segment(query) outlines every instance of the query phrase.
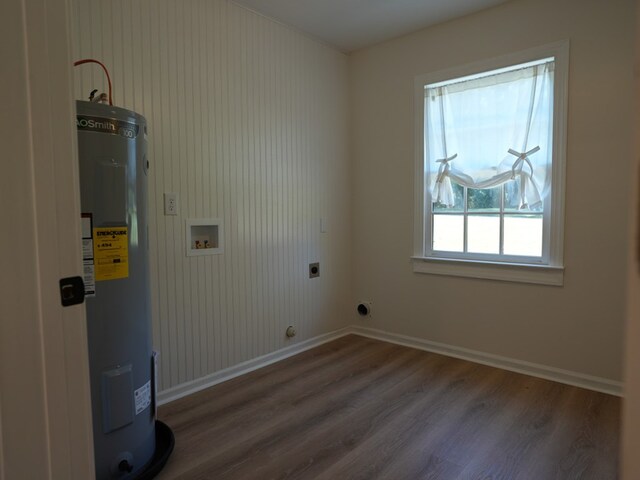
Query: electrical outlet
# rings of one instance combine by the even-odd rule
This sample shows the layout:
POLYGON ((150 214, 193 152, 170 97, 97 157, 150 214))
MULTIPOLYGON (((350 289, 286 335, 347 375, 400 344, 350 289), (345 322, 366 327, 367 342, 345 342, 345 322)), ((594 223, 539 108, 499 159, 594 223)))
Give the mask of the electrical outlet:
POLYGON ((176 193, 164 193, 164 215, 178 215, 178 202, 176 193))
POLYGON ((320 276, 320 269, 319 262, 315 262, 317 263, 313 263, 309 264, 309 278, 315 278, 320 276))

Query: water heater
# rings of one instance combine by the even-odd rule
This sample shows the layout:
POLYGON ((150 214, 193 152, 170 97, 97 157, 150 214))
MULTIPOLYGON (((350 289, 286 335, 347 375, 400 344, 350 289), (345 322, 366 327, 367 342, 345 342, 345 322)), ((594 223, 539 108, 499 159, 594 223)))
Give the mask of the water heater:
POLYGON ((151 478, 161 468, 173 447, 173 436, 168 427, 155 419, 155 365, 152 351, 148 254, 147 189, 149 164, 147 158, 147 129, 144 117, 134 112, 101 103, 77 101, 77 125, 80 168, 84 274, 96 473, 96 480, 151 478))

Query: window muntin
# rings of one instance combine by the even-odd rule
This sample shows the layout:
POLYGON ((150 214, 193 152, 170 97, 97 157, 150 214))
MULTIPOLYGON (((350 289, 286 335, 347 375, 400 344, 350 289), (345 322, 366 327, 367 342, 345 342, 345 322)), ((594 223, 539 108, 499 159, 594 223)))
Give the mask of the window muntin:
POLYGON ((504 259, 520 262, 540 263, 543 256, 543 217, 542 206, 525 209, 514 207, 514 196, 518 196, 518 189, 513 184, 518 182, 512 181, 491 189, 472 189, 453 184, 455 204, 450 208, 438 203, 434 204, 431 218, 432 250, 435 255, 441 254, 448 257, 452 253, 470 256, 491 255, 499 255, 504 259))

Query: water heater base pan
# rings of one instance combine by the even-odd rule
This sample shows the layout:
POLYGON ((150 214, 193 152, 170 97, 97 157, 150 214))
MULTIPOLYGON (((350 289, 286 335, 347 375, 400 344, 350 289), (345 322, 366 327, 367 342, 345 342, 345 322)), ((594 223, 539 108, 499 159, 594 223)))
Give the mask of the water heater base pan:
POLYGON ((135 480, 151 480, 162 470, 169 458, 175 446, 175 438, 171 429, 164 423, 156 419, 155 424, 156 448, 153 456, 147 467, 139 475, 135 477, 135 480))

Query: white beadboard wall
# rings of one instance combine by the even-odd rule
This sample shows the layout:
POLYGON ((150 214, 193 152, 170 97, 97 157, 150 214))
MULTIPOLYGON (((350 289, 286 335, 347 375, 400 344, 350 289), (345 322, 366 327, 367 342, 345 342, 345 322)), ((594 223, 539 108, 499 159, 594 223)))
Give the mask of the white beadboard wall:
MULTIPOLYGON (((348 325, 350 292, 350 175, 348 143, 348 68, 346 56, 270 19, 223 0, 75 0, 75 58, 95 58, 104 62, 111 72, 115 105, 141 112, 149 123, 149 198, 153 333, 154 346, 161 351, 161 391, 348 325), (185 256, 185 219, 217 217, 224 222, 224 255, 193 257, 185 256), (177 192, 179 201, 179 216, 163 216, 163 192, 177 192), (308 262, 321 261, 321 278, 308 279, 308 262), (298 336, 287 341, 284 331, 289 324, 297 326, 298 336), (320 233, 320 217, 326 220, 327 233, 320 233)), ((93 88, 107 89, 100 68, 86 65, 75 69, 75 97, 85 99, 93 88)))

